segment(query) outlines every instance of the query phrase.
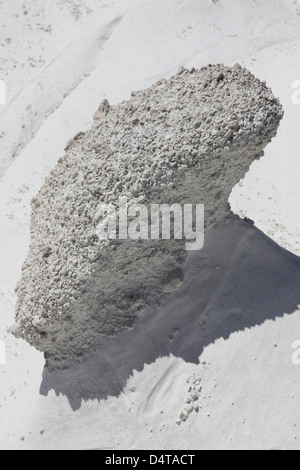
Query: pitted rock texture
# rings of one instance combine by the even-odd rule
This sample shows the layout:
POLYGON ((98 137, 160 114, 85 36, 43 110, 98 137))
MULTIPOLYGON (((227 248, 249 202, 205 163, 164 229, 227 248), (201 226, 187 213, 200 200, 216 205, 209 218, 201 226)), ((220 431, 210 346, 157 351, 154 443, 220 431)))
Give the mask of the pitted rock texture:
POLYGON ((228 211, 228 199, 233 186, 244 176, 252 162, 262 156, 264 147, 274 137, 283 114, 281 106, 268 87, 239 65, 230 68, 222 65, 208 66, 198 70, 181 68, 176 75, 167 80, 163 79, 148 89, 132 93, 131 100, 112 106, 104 99, 94 116, 94 124, 88 132, 78 134, 67 143, 65 156, 61 157, 32 203, 31 243, 29 253, 22 270, 22 276, 17 289, 16 324, 11 331, 45 353, 49 368, 63 368, 82 359, 89 351, 100 347, 108 338, 133 325, 135 317, 150 305, 160 303, 174 287, 179 285, 183 277, 186 254, 184 241, 130 240, 100 241, 95 233, 99 218, 97 214, 100 202, 118 204, 119 196, 127 196, 129 201, 141 201, 147 205, 154 203, 205 204, 205 228, 210 227, 228 211))

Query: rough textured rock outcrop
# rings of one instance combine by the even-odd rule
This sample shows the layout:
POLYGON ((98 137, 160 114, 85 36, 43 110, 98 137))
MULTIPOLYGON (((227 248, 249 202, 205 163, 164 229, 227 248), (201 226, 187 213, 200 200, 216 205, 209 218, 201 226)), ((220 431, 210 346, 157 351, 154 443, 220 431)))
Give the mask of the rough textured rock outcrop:
POLYGON ((153 203, 205 204, 205 226, 210 227, 228 211, 228 199, 232 188, 245 174, 253 161, 263 155, 263 149, 275 135, 283 113, 280 105, 268 87, 239 65, 231 68, 218 65, 189 70, 181 68, 177 74, 168 80, 161 80, 148 89, 132 93, 131 99, 111 107, 106 99, 96 111, 92 128, 84 133, 80 133, 68 142, 65 155, 61 158, 32 203, 31 241, 29 253, 23 267, 21 280, 17 288, 16 324, 12 329, 14 334, 26 340, 44 353, 50 368, 63 368, 81 359, 88 351, 101 347, 108 338, 133 325, 135 317, 147 306, 160 303, 161 298, 181 284, 186 254, 184 240, 125 240, 100 241, 96 235, 99 203, 117 203, 119 196, 127 196, 129 201, 142 201, 147 205, 153 203))

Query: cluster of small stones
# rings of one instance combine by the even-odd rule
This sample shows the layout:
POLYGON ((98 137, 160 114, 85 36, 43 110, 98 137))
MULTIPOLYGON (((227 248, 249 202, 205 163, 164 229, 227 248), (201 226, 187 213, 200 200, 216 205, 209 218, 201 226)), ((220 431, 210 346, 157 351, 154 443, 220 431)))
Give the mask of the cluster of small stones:
MULTIPOLYGON (((180 181, 188 172, 199 171, 208 163, 211 169, 221 161, 228 162, 233 154, 238 165, 238 154, 243 158, 243 148, 262 149, 274 136, 283 113, 280 105, 266 85, 253 77, 250 72, 238 65, 231 68, 219 65, 190 70, 181 68, 176 75, 167 80, 163 79, 148 89, 132 93, 131 99, 111 107, 105 99, 95 114, 93 127, 85 133, 81 132, 67 143, 65 156, 61 157, 32 203, 31 241, 29 254, 22 268, 22 276, 17 288, 16 324, 12 329, 13 333, 35 344, 35 337, 41 337, 64 312, 67 307, 78 301, 82 295, 81 286, 88 276, 92 276, 102 249, 114 251, 114 243, 100 242, 96 234, 96 228, 99 221, 97 214, 100 203, 118 203, 119 196, 125 196, 132 201, 151 201, 151 190, 172 191, 175 181, 180 181)), ((244 166, 233 176, 240 178, 245 170, 244 166)), ((231 180, 226 182, 229 195, 231 180)), ((231 161, 232 169, 234 174, 235 161, 231 161)), ((248 159, 246 167, 254 160, 248 159)))
POLYGON ((181 423, 186 421, 192 412, 194 411, 198 414, 200 408, 198 402, 202 390, 201 383, 201 379, 198 375, 193 375, 186 381, 189 385, 188 394, 185 400, 185 406, 182 408, 176 421, 176 424, 180 425, 181 423))

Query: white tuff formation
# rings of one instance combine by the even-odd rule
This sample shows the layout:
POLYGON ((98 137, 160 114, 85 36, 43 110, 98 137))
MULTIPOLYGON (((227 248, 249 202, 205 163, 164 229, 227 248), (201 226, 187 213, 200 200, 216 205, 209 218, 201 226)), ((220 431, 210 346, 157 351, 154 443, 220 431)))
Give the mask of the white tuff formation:
POLYGON ((151 304, 159 303, 164 295, 181 283, 186 252, 182 241, 122 241, 100 242, 96 236, 97 208, 101 202, 116 203, 120 195, 127 196, 129 200, 142 197, 145 203, 204 203, 206 228, 210 226, 228 211, 228 199, 232 188, 245 174, 253 161, 263 155, 263 149, 275 134, 283 114, 282 109, 269 88, 240 66, 209 65, 198 70, 181 70, 168 80, 161 80, 148 89, 132 93, 131 99, 111 107, 106 99, 96 111, 92 128, 86 132, 78 134, 67 143, 65 155, 60 159, 32 204, 31 244, 18 287, 18 300, 16 310, 16 324, 12 329, 14 334, 26 340, 44 353, 50 368, 63 368, 80 360, 88 351, 101 347, 107 338, 132 325, 137 314, 151 304))

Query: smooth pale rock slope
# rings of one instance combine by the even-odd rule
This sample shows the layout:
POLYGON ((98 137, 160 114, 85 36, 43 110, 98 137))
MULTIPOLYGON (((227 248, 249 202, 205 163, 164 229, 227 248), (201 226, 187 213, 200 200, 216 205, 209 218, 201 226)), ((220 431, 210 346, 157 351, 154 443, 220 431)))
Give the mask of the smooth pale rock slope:
MULTIPOLYGON (((99 240, 96 234, 99 203, 117 203, 119 196, 127 196, 130 201, 148 203, 196 203, 205 205, 206 230, 225 219, 227 224, 235 223, 228 215, 228 199, 234 185, 244 176, 252 162, 263 155, 263 149, 276 133, 283 111, 269 88, 240 66, 209 65, 198 70, 181 68, 177 74, 168 80, 162 79, 148 89, 132 93, 131 99, 113 107, 105 100, 96 112, 92 128, 85 133, 80 133, 67 143, 65 155, 61 158, 37 196, 32 201, 32 215, 30 251, 22 269, 22 277, 17 288, 16 324, 11 331, 45 353, 49 369, 65 368, 81 360, 88 352, 104 346, 114 336, 134 324, 135 318, 148 308, 155 308, 168 300, 169 292, 178 288, 184 281, 186 256, 183 241, 114 241, 107 243, 99 240)), ((201 316, 206 308, 199 308, 196 315, 201 316)))

